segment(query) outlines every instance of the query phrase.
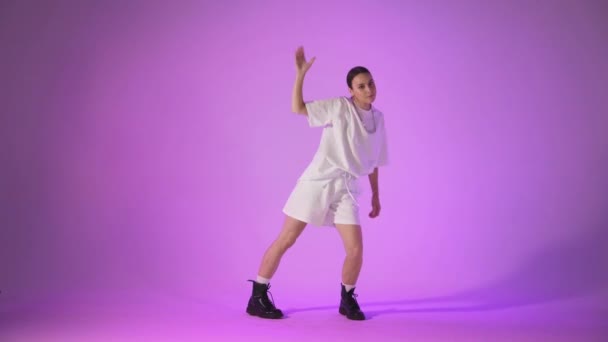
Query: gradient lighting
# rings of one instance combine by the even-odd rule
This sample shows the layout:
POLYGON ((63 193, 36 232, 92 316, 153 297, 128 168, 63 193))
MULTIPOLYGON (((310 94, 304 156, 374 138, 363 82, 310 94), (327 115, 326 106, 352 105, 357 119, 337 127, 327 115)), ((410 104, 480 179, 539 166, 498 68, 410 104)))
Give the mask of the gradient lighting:
MULTIPOLYGON (((1 137, 0 340, 7 341, 208 340, 357 340, 600 341, 608 337, 608 273, 607 269, 608 111, 608 7, 604 1, 359 1, 267 1, 117 2, 89 1, 4 1, 0 6, 1 137), (371 320, 351 323, 337 314, 343 253, 341 241, 334 229, 309 226, 284 259, 271 285, 276 304, 290 317, 282 321, 265 321, 247 316, 244 311, 261 256, 281 228, 283 204, 316 149, 321 130, 308 128, 304 117, 290 113, 295 48, 301 44, 316 60, 304 84, 305 100, 348 95, 344 76, 353 65, 364 65, 372 71, 378 86, 376 105, 386 114, 391 164, 380 170, 382 214, 373 221, 364 215, 365 264, 358 285, 359 301, 371 320)), ((369 190, 360 201, 368 205, 369 190)))

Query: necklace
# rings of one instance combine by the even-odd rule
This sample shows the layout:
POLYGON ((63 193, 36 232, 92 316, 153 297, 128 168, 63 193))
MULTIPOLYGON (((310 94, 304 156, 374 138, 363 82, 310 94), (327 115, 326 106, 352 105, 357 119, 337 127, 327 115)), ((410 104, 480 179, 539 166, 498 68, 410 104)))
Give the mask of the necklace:
POLYGON ((376 125, 375 114, 372 106, 370 104, 370 110, 372 117, 373 125, 373 129, 370 130, 366 127, 364 117, 364 116, 362 112, 366 110, 360 108, 355 102, 354 98, 351 98, 356 111, 358 117, 366 132, 372 134, 370 133, 375 133, 376 129, 376 125))

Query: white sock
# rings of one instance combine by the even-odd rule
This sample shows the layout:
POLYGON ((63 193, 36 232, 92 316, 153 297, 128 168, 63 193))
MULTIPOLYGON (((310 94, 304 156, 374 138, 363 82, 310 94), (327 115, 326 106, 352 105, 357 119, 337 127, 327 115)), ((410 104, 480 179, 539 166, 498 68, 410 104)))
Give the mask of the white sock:
POLYGON ((346 292, 348 292, 352 289, 356 287, 355 285, 351 285, 343 284, 345 288, 346 292))
POLYGON ((257 283, 264 284, 268 284, 270 281, 270 279, 262 277, 263 276, 258 275, 256 281, 257 283))

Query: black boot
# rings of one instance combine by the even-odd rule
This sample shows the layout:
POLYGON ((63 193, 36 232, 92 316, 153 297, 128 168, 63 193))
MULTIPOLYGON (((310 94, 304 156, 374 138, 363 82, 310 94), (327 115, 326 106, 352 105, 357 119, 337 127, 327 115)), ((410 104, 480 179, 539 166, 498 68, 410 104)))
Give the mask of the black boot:
POLYGON ((342 283, 341 288, 341 300, 339 309, 339 313, 346 316, 348 319, 355 320, 365 320, 365 315, 360 309, 359 305, 356 299, 357 296, 354 292, 354 288, 347 292, 344 285, 342 283))
POLYGON ((273 302, 269 299, 268 294, 268 289, 270 288, 270 284, 264 284, 258 283, 252 280, 248 280, 253 283, 252 295, 249 300, 246 312, 251 315, 256 316, 263 318, 274 319, 278 319, 283 317, 282 311, 276 308, 273 302))

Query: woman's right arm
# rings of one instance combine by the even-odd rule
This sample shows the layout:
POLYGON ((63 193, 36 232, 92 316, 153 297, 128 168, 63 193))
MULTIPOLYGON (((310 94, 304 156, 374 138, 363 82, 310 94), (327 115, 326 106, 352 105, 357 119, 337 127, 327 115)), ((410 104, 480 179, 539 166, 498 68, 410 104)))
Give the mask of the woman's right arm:
POLYGON ((305 115, 309 115, 308 114, 303 98, 303 83, 306 73, 310 68, 314 62, 317 57, 313 57, 309 62, 306 62, 304 51, 303 47, 299 47, 296 51, 295 55, 296 63, 296 77, 292 95, 292 112, 305 115))

